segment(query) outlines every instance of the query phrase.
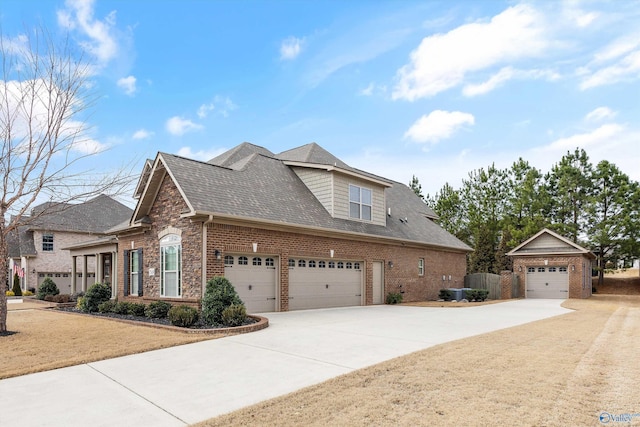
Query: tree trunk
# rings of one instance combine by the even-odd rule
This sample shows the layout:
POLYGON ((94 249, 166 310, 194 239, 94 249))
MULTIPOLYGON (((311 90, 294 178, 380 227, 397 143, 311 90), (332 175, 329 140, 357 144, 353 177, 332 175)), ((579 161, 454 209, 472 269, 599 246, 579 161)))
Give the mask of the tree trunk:
POLYGON ((0 295, 0 334, 7 331, 7 302, 6 291, 8 288, 8 248, 6 238, 4 220, 4 215, 0 220, 0 295))

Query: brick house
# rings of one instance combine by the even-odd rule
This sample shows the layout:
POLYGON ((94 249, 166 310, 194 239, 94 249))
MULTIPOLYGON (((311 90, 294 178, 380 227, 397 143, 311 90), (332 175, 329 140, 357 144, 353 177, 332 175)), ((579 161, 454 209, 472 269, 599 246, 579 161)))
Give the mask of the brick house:
POLYGON ((550 230, 545 228, 515 248, 506 255, 513 257, 513 268, 519 283, 518 295, 528 298, 589 298, 592 293, 592 263, 596 258, 593 253, 560 235, 550 230))
POLYGON ((462 287, 466 269, 466 255, 472 249, 436 224, 436 214, 407 186, 351 167, 314 143, 276 154, 256 145, 244 143, 207 162, 196 161, 165 153, 158 153, 154 161, 146 164, 136 194, 138 201, 129 225, 118 231, 118 298, 145 302, 160 299, 175 303, 197 304, 204 292, 207 280, 214 276, 225 276, 231 280, 250 313, 344 306, 383 304, 388 293, 402 293, 405 301, 436 299, 441 287, 462 287))
POLYGON ((36 206, 31 210, 30 215, 22 217, 20 226, 8 235, 8 244, 10 276, 13 277, 14 265, 24 270, 24 277, 21 283, 23 290, 38 287, 47 276, 53 279, 62 294, 70 294, 87 288, 87 280, 94 282, 97 274, 100 281, 104 280, 111 281, 111 257, 116 255, 116 246, 112 244, 112 251, 102 255, 94 250, 86 253, 81 258, 69 256, 69 248, 88 241, 107 239, 109 229, 129 219, 132 213, 131 209, 105 195, 100 195, 90 200, 79 204, 58 203, 54 204, 49 202, 36 206), (78 268, 77 263, 79 259, 83 260, 78 268), (83 284, 76 287, 76 283, 83 284))

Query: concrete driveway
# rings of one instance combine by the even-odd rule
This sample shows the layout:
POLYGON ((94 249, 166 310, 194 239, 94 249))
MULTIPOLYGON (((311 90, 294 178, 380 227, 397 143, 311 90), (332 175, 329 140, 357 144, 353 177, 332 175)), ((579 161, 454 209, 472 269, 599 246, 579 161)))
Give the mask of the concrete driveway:
POLYGON ((503 303, 467 308, 424 308, 404 306, 372 306, 265 314, 270 320, 270 327, 258 332, 191 344, 14 378, 0 381, 0 425, 5 426, 182 426, 200 421, 308 386, 380 362, 450 341, 514 326, 570 312, 559 305, 563 300, 518 300, 503 303))

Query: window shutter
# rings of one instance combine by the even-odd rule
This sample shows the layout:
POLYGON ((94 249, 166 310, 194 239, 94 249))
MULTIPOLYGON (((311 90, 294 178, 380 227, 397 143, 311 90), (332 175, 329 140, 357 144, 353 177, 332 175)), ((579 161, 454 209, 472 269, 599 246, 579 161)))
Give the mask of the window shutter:
POLYGON ((138 278, 137 276, 138 284, 138 296, 143 296, 143 251, 142 249, 138 249, 138 278))
POLYGON ((124 250, 123 275, 123 295, 126 296, 129 294, 129 261, 129 255, 130 251, 128 250, 124 250))

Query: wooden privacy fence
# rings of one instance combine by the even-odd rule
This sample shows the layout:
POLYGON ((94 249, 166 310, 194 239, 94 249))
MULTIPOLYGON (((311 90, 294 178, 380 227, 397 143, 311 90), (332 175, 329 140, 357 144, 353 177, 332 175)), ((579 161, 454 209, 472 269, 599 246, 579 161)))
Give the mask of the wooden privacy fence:
POLYGON ((476 273, 465 276, 464 281, 464 288, 481 289, 489 290, 488 299, 501 299, 501 276, 497 274, 485 273, 476 273))

